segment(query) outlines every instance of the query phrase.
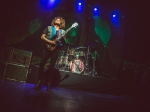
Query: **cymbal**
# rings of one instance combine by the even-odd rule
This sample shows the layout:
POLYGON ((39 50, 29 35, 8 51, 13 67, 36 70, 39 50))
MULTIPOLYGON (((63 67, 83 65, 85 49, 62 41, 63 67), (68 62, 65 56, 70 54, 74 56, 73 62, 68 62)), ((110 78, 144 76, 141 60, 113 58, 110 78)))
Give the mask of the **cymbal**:
POLYGON ((86 48, 88 47, 84 47, 83 46, 79 47, 75 48, 75 49, 86 48))

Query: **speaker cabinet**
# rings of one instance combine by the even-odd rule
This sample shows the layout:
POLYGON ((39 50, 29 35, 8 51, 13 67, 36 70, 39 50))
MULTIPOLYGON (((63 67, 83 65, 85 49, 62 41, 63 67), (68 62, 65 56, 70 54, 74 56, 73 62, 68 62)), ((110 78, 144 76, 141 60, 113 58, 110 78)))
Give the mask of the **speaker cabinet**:
POLYGON ((16 81, 25 82, 27 78, 28 72, 28 68, 27 67, 15 64, 10 63, 8 64, 7 65, 6 70, 4 76, 5 79, 13 80, 16 81))
POLYGON ((11 61, 10 59, 10 63, 12 63, 25 66, 28 67, 29 67, 31 60, 32 56, 32 52, 20 50, 18 49, 13 49, 11 61))

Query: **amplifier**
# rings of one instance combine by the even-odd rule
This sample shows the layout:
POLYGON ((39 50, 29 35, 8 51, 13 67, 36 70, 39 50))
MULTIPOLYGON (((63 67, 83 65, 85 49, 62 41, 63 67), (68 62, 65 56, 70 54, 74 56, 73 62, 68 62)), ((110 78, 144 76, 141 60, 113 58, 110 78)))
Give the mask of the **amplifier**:
POLYGON ((13 49, 12 53, 12 57, 10 61, 10 63, 12 63, 25 66, 28 67, 29 67, 31 60, 32 56, 32 52, 20 50, 18 49, 13 49))
POLYGON ((8 63, 5 71, 4 78, 7 79, 16 81, 25 82, 27 78, 28 72, 29 69, 26 67, 21 65, 9 63, 9 65, 8 63))

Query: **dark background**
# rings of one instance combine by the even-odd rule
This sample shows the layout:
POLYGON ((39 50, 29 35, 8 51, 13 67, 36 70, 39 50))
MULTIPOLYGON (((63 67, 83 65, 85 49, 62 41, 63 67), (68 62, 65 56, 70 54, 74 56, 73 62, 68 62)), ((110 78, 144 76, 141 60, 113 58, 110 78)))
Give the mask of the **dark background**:
MULTIPOLYGON (((122 12, 120 14, 122 18, 121 22, 124 26, 124 33, 122 34, 123 40, 123 48, 121 52, 122 58, 122 60, 126 60, 130 62, 137 63, 149 63, 150 59, 149 60, 150 54, 150 49, 149 51, 150 46, 149 31, 149 17, 148 2, 146 1, 134 1, 124 0, 119 2, 115 0, 110 1, 108 0, 103 1, 101 0, 100 1, 94 0, 86 0, 84 7, 84 10, 86 14, 90 16, 91 12, 89 10, 88 5, 92 6, 97 5, 97 4, 101 6, 104 11, 104 13, 110 10, 117 9, 118 9, 122 12)), ((5 45, 5 41, 10 34, 9 34, 11 25, 14 19, 13 18, 17 11, 19 15, 16 15, 18 19, 22 17, 24 17, 26 20, 30 18, 25 16, 26 9, 32 9, 32 6, 39 0, 21 0, 23 1, 18 0, 12 1, 14 0, 11 0, 7 1, 3 1, 1 4, 1 28, 0 43, 1 45, 5 45)), ((60 4, 67 8, 70 12, 72 11, 73 13, 74 9, 75 0, 65 0, 60 4)), ((37 35, 41 35, 42 30, 46 27, 48 23, 44 23, 43 27, 37 35)), ((26 44, 31 45, 34 41, 33 39, 31 43, 28 40, 26 44)), ((36 13, 31 13, 30 16, 32 19, 32 16, 36 16, 36 13)), ((43 50, 40 47, 40 51, 35 52, 38 54, 43 50)), ((33 46, 27 49, 28 50, 32 49, 34 45, 33 46)), ((32 11, 32 12, 37 11, 37 9, 33 10, 32 11)), ((16 21, 15 24, 21 24, 16 21)), ((42 13, 41 11, 40 14, 42 13)))

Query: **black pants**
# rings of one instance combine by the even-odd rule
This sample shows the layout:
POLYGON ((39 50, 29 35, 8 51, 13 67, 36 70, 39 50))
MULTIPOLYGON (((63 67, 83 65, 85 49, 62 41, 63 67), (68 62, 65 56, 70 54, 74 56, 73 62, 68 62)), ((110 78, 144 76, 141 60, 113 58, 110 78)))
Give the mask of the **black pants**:
POLYGON ((51 58, 50 63, 50 65, 48 71, 48 81, 50 82, 52 78, 52 77, 54 74, 54 69, 56 61, 58 57, 58 53, 59 49, 54 50, 56 51, 51 51, 46 49, 43 51, 43 56, 40 63, 39 72, 39 77, 38 75, 39 80, 42 80, 44 76, 44 67, 48 59, 51 58))

